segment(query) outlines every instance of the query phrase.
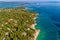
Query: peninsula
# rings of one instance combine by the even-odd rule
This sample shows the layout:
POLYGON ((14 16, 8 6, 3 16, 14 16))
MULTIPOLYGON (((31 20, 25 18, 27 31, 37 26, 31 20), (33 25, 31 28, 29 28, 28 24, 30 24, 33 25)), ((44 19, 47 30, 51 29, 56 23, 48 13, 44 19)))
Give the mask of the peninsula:
POLYGON ((31 11, 30 11, 27 9, 23 7, 17 7, 15 8, 0 8, 0 40, 37 40, 37 37, 40 31, 41 30, 37 30, 35 29, 36 21, 35 19, 38 17, 37 12, 31 11))

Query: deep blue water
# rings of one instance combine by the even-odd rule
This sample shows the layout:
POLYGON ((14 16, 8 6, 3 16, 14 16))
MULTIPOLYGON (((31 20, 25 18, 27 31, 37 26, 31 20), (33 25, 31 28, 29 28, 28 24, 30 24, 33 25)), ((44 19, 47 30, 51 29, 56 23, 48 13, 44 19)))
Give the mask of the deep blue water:
MULTIPOLYGON (((60 40, 60 3, 40 3, 34 4, 35 3, 31 4, 25 4, 24 6, 28 9, 30 9, 38 12, 39 16, 38 14, 39 18, 36 19, 37 22, 36 29, 40 29, 41 31, 37 39, 38 40, 60 40)), ((10 3, 2 3, 1 5, 0 3, 0 7, 17 7, 21 6, 21 4, 13 3, 14 4, 10 3)))

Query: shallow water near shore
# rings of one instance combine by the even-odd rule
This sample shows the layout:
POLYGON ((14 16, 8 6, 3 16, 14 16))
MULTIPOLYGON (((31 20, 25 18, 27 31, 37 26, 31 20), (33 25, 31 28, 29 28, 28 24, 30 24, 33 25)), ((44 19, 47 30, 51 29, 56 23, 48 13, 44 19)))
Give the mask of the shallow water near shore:
MULTIPOLYGON (((28 9, 30 9, 35 11, 39 13, 37 14, 39 14, 37 20, 36 18, 37 24, 36 27, 35 25, 36 29, 40 29, 41 31, 37 39, 38 40, 58 40, 56 39, 60 40, 60 34, 59 36, 60 32, 60 5, 59 7, 60 3, 39 3, 41 4, 36 5, 38 4, 33 4, 29 5, 31 4, 23 5, 28 9)), ((2 3, 1 5, 0 3, 0 8, 11 7, 18 7, 22 5, 15 3, 14 4, 12 3, 7 3, 7 4, 2 3)), ((37 1, 37 3, 38 3, 38 2, 37 1)))

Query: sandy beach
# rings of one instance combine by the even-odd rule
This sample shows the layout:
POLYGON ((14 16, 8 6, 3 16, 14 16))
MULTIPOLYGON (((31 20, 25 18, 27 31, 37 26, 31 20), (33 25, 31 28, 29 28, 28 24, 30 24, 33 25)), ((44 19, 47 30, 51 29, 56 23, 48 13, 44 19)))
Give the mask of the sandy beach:
POLYGON ((40 30, 36 30, 36 33, 34 35, 34 40, 37 40, 37 38, 40 32, 40 30))
MULTIPOLYGON (((35 29, 36 34, 35 32, 34 36, 34 40, 37 40, 37 38, 40 32, 40 30, 35 28, 35 26, 38 24, 36 23, 34 24, 33 25, 32 23, 31 28, 35 29)), ((34 20, 38 18, 39 17, 35 17, 34 20)))
POLYGON ((31 27, 31 28, 35 29, 36 33, 34 35, 34 40, 37 40, 37 38, 40 32, 41 31, 37 29, 34 27, 38 24, 34 23, 36 24, 32 24, 31 27))

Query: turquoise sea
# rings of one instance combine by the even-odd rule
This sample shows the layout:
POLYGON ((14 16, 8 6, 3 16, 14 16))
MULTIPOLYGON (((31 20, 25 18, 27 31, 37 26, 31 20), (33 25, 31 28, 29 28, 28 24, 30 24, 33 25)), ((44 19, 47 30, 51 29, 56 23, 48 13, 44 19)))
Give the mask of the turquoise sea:
MULTIPOLYGON (((26 4, 23 5, 28 9, 33 10, 37 12, 39 13, 37 14, 39 14, 37 19, 36 20, 37 22, 36 29, 40 29, 41 31, 37 39, 38 40, 60 40, 60 3, 58 2, 42 2, 30 3, 30 2, 26 4)), ((0 8, 13 7, 18 7, 22 5, 19 3, 0 3, 0 8)))

